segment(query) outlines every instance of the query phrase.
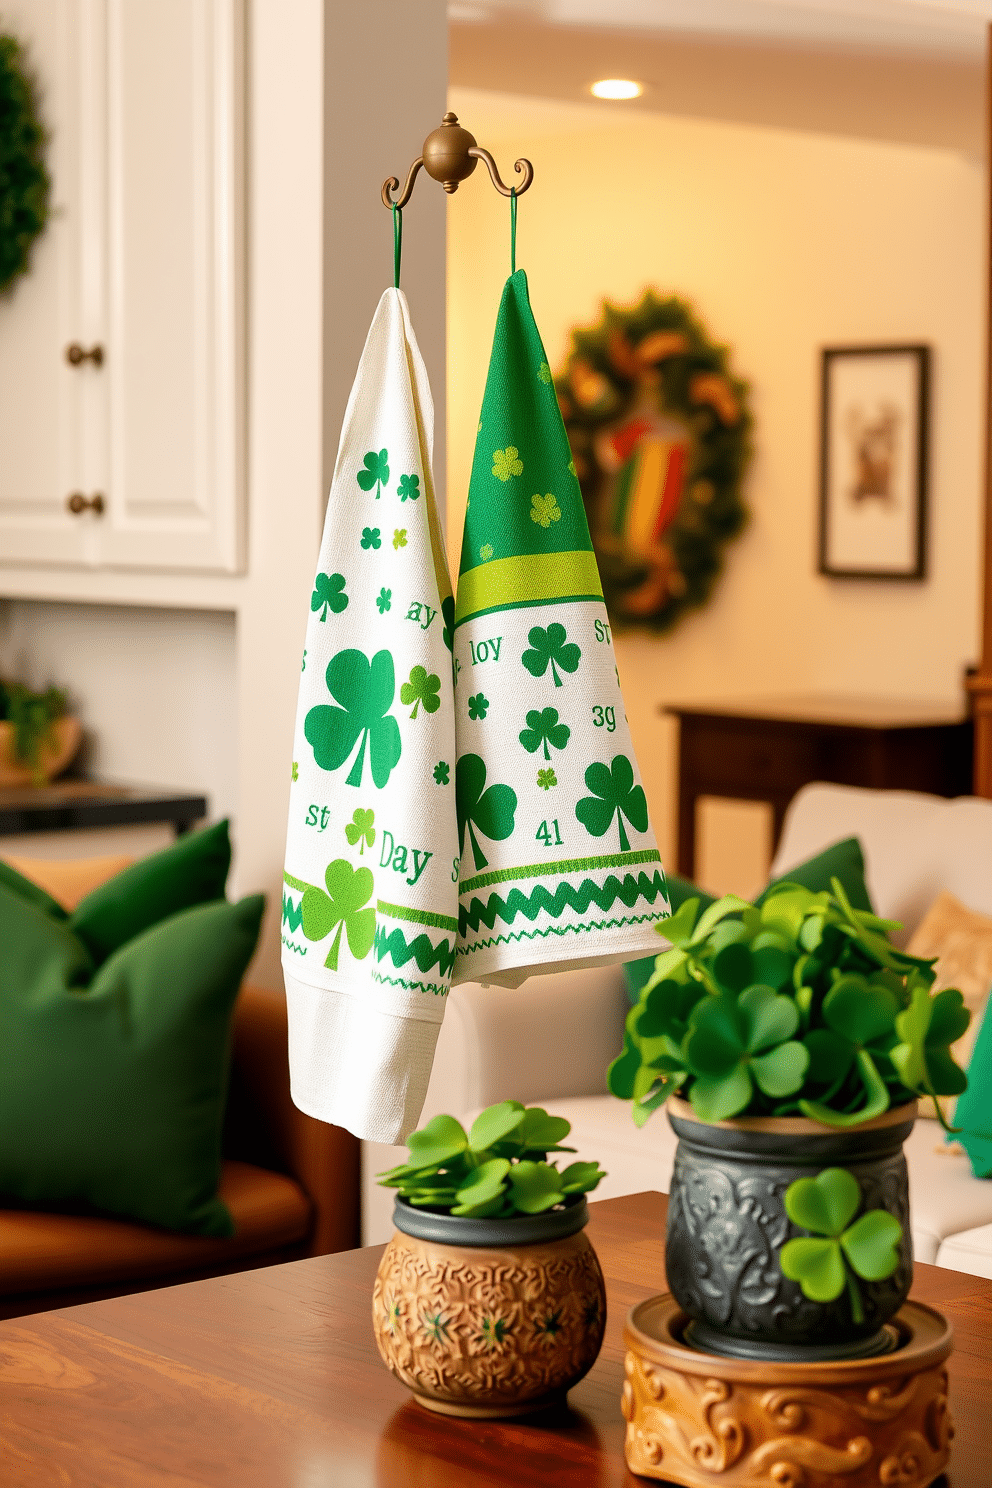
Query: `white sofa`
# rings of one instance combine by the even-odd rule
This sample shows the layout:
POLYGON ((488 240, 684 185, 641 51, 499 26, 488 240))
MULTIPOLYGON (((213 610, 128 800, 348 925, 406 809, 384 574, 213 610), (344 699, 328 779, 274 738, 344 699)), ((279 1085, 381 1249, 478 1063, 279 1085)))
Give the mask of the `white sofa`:
MULTIPOLYGON (((440 1037, 423 1120, 442 1110, 468 1116, 504 1097, 540 1104, 570 1119, 578 1158, 598 1159, 608 1174, 593 1198, 607 1198, 650 1189, 668 1192, 676 1142, 662 1110, 638 1131, 626 1105, 605 1093, 605 1068, 620 1048, 628 1004, 619 966, 535 977, 513 991, 470 983, 452 991, 440 1037)), ((775 878, 841 837, 857 836, 863 845, 869 888, 878 913, 903 922, 902 942, 906 940, 941 889, 947 889, 969 908, 992 916, 992 802, 969 797, 950 800, 915 793, 878 791, 817 784, 805 787, 790 805, 771 872, 775 878)), ((992 1181, 974 1179, 966 1156, 944 1149, 941 1129, 934 1120, 919 1119, 907 1145, 915 1258, 992 1278, 992 1181)), ((375 1173, 402 1160, 404 1149, 363 1144, 363 1241, 370 1245, 389 1238, 393 1193, 376 1186, 375 1173)))

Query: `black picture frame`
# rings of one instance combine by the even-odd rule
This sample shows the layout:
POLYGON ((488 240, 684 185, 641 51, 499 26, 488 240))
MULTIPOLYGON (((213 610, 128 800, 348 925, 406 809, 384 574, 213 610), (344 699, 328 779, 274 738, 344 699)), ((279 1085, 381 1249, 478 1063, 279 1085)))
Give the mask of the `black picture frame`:
POLYGON ((824 347, 821 354, 820 481, 818 572, 831 578, 921 582, 927 575, 928 482, 931 352, 924 343, 824 347))

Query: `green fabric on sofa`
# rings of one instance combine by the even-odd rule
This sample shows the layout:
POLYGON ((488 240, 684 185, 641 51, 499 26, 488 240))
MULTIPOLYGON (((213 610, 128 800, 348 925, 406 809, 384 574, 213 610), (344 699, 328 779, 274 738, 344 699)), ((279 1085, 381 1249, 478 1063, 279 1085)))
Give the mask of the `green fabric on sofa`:
POLYGON ((98 964, 126 942, 166 917, 193 906, 223 899, 231 857, 228 820, 224 820, 211 827, 182 836, 164 850, 137 861, 84 897, 68 919, 73 930, 89 949, 98 964))
POLYGON ((184 909, 128 940, 96 970, 89 950, 70 925, 47 914, 19 894, 0 887, 0 1195, 26 1204, 51 1207, 80 1205, 190 1233, 221 1236, 232 1233, 231 1217, 217 1194, 228 1066, 231 1011, 259 934, 265 899, 254 895, 233 905, 223 900, 184 909))
POLYGON ((0 886, 39 908, 54 919, 68 919, 67 912, 47 891, 24 876, 6 862, 0 859, 0 886))
MULTIPOLYGON (((830 890, 832 877, 839 880, 854 908, 872 911, 873 907, 865 880, 865 866, 862 848, 857 838, 851 837, 837 842, 768 884, 755 901, 759 907, 774 884, 786 881, 799 884, 815 893, 830 890)), ((667 875, 666 881, 673 914, 689 897, 697 897, 701 900, 700 909, 705 910, 716 899, 690 881, 674 875, 667 875)), ((624 974, 630 1001, 636 1003, 643 987, 653 973, 655 958, 649 956, 624 965, 624 974)))
POLYGON ((960 1129, 955 1138, 967 1151, 975 1177, 986 1179, 992 1177, 992 1016, 987 1009, 981 1024, 967 1069, 968 1084, 964 1092, 958 1097, 954 1111, 953 1125, 960 1129))

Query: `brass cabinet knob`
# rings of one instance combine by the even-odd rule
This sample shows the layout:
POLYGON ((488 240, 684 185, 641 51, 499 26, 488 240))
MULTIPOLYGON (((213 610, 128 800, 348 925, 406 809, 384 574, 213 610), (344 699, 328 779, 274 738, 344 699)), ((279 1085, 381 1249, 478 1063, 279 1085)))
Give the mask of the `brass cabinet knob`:
POLYGON ((73 514, 77 516, 91 509, 95 515, 102 515, 105 508, 105 501, 102 493, 95 493, 89 497, 80 492, 73 492, 66 499, 66 507, 73 514))
POLYGON ((96 344, 87 349, 77 342, 73 342, 67 347, 65 352, 66 360, 72 365, 77 367, 90 360, 96 368, 102 366, 104 358, 104 351, 102 345, 96 344))

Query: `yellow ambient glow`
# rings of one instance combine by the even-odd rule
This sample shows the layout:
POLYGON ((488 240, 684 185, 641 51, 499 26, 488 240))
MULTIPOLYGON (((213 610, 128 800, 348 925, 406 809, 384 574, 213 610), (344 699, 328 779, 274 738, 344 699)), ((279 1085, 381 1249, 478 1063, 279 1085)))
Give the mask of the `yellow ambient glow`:
POLYGON ((592 84, 590 91, 597 98, 613 100, 625 100, 639 97, 643 90, 641 85, 635 81, 627 79, 603 79, 592 84))

